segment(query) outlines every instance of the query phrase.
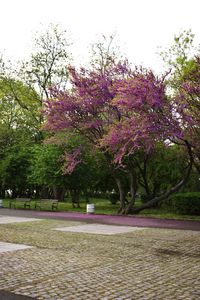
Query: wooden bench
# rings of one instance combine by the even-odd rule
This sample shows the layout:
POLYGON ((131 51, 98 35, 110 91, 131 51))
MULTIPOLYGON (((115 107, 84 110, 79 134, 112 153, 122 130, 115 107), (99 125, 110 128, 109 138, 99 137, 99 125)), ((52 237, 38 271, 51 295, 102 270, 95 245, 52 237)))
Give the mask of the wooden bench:
POLYGON ((50 206, 53 211, 54 209, 57 210, 58 208, 58 200, 54 199, 41 199, 35 202, 35 209, 37 209, 37 208, 41 210, 42 207, 50 206))
POLYGON ((30 206, 31 198, 18 198, 14 199, 11 199, 9 203, 9 208, 13 208, 12 207, 16 209, 16 203, 23 203, 25 209, 26 208, 28 207, 30 210, 30 206))

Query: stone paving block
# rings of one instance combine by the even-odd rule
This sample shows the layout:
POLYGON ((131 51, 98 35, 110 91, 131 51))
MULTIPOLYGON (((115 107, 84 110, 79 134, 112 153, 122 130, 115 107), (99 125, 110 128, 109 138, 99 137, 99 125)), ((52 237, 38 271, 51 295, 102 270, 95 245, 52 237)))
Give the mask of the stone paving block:
POLYGON ((0 253, 13 251, 20 250, 29 249, 33 247, 25 245, 17 244, 2 242, 0 242, 0 253))
POLYGON ((0 215, 0 224, 18 223, 25 222, 41 221, 41 219, 33 218, 17 217, 4 216, 0 215))
POLYGON ((67 232, 73 232, 84 233, 97 234, 110 235, 119 234, 137 231, 138 230, 143 230, 146 228, 134 227, 126 226, 122 226, 106 225, 98 224, 92 223, 94 224, 87 224, 69 227, 67 227, 55 228, 55 230, 67 232))

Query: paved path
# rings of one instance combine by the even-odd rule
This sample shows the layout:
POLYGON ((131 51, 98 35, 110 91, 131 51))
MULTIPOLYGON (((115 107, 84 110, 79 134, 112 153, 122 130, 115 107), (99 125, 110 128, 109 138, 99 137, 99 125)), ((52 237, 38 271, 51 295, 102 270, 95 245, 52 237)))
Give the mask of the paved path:
POLYGON ((159 228, 178 229, 187 230, 191 230, 200 231, 200 221, 184 220, 180 220, 164 219, 143 217, 133 216, 119 216, 107 215, 87 214, 72 212, 45 212, 24 210, 6 209, 0 209, 0 215, 17 216, 27 217, 42 218, 50 218, 66 220, 70 220, 88 222, 107 224, 117 225, 134 226, 140 227, 159 228))

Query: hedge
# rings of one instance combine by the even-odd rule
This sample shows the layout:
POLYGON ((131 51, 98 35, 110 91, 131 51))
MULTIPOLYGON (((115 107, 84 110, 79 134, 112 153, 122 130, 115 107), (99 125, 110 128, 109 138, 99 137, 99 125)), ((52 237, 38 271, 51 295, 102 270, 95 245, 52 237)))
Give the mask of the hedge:
POLYGON ((195 215, 200 215, 200 192, 189 192, 187 193, 179 193, 175 194, 170 197, 170 205, 172 209, 176 212, 180 214, 195 215))

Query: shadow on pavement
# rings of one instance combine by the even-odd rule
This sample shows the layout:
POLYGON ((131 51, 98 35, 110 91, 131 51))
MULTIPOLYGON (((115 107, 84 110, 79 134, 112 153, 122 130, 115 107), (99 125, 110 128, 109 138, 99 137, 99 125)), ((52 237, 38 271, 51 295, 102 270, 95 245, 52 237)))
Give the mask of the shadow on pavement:
POLYGON ((36 298, 34 298, 30 297, 17 294, 12 293, 7 291, 1 290, 0 291, 0 299, 3 300, 34 300, 34 299, 36 300, 36 298))

